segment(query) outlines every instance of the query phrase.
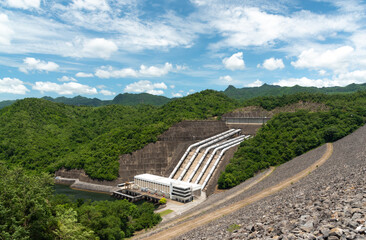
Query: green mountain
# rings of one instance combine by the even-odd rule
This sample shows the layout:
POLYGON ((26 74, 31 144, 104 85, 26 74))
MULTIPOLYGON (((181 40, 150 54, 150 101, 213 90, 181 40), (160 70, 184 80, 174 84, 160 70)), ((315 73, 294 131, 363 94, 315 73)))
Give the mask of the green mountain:
MULTIPOLYGON (((58 103, 63 103, 68 105, 81 106, 92 106, 96 107, 114 104, 117 104, 131 106, 135 106, 141 104, 157 106, 161 106, 171 101, 171 99, 163 96, 159 96, 146 93, 133 94, 127 93, 119 94, 112 100, 101 100, 97 98, 89 98, 81 96, 77 96, 72 98, 62 97, 53 98, 48 96, 41 97, 43 99, 58 103)), ((1 109, 14 103, 17 100, 7 100, 0 102, 0 109, 1 109)))
POLYGON ((109 101, 104 101, 97 98, 89 98, 81 96, 77 96, 72 98, 62 97, 54 98, 46 96, 42 99, 58 103, 63 103, 68 105, 83 106, 91 106, 98 107, 96 106, 108 105, 106 104, 111 102, 109 101))
POLYGON ((4 100, 6 101, 1 101, 0 104, 0 109, 4 108, 5 107, 9 106, 15 102, 17 101, 15 100, 4 100))
POLYGON ((326 87, 322 88, 310 87, 302 87, 297 85, 292 87, 281 87, 281 86, 265 84, 259 87, 254 87, 236 88, 230 85, 223 93, 229 97, 238 100, 242 101, 257 97, 270 96, 276 96, 289 95, 299 93, 323 93, 327 94, 342 93, 350 93, 358 91, 366 90, 366 84, 351 84, 347 86, 343 87, 326 87))
POLYGON ((112 105, 97 107, 75 106, 56 103, 42 99, 31 98, 19 100, 9 107, 0 110, 0 160, 10 165, 20 165, 28 169, 41 170, 52 172, 62 167, 80 169, 84 169, 92 178, 112 180, 118 177, 118 155, 129 153, 143 148, 146 144, 157 141, 157 136, 166 130, 173 124, 185 119, 206 119, 221 115, 238 107, 237 102, 221 93, 211 90, 207 90, 200 93, 193 94, 186 97, 174 100, 160 107, 148 105, 129 106, 121 105, 112 105))
POLYGON ((152 95, 147 93, 133 94, 127 93, 123 93, 125 94, 120 94, 115 97, 111 102, 113 104, 119 104, 133 106, 140 104, 146 104, 156 106, 161 106, 171 101, 172 100, 168 98, 163 96, 152 95))

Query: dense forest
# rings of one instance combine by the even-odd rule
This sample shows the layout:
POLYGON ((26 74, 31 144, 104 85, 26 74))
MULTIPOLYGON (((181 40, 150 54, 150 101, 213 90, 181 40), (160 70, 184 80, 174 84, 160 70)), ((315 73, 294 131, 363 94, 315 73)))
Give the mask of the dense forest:
POLYGON ((303 87, 298 85, 291 87, 281 87, 281 86, 265 84, 259 87, 254 87, 236 88, 233 86, 229 86, 223 93, 229 97, 240 101, 244 101, 250 99, 258 97, 273 97, 286 95, 290 95, 300 93, 322 93, 326 94, 343 93, 351 93, 366 90, 366 84, 351 84, 347 86, 343 87, 325 87, 321 88, 313 87, 303 87))
POLYGON ((281 113, 275 116, 264 126, 260 129, 255 137, 242 143, 226 168, 221 174, 218 182, 220 188, 230 188, 239 184, 252 176, 258 171, 265 168, 278 165, 304 153, 324 143, 335 141, 349 134, 365 123, 366 113, 366 91, 350 94, 333 95, 317 94, 310 94, 304 93, 279 97, 262 97, 250 100, 245 103, 247 105, 256 105, 268 110, 298 102, 303 101, 322 103, 326 104, 330 110, 321 112, 299 111, 292 113, 281 113))
POLYGON ((62 167, 70 169, 84 169, 89 176, 95 179, 101 179, 112 180, 118 178, 118 155, 129 153, 140 149, 150 142, 155 142, 160 134, 176 123, 186 119, 206 119, 221 115, 239 106, 237 102, 216 91, 207 90, 186 97, 174 100, 161 107, 146 105, 131 106, 113 105, 98 107, 73 106, 51 102, 43 99, 26 99, 18 101, 12 105, 0 110, 0 159, 10 165, 18 165, 27 169, 53 172, 62 167))
MULTIPOLYGON (((112 100, 101 100, 97 98, 89 98, 81 96, 76 96, 72 98, 62 97, 53 98, 48 96, 42 97, 42 99, 58 103, 63 103, 68 105, 83 106, 92 106, 96 107, 117 104, 130 106, 134 106, 142 104, 149 105, 157 106, 161 106, 173 100, 163 96, 159 96, 146 93, 133 94, 127 93, 119 94, 112 100)), ((0 101, 0 109, 13 104, 17 100, 10 100, 6 101, 0 101)))
POLYGON ((27 171, 18 167, 10 169, 0 162, 0 239, 8 240, 17 239, 71 239, 86 240, 95 239, 108 240, 112 239, 117 240, 132 236, 134 232, 154 226, 161 221, 160 215, 154 213, 155 207, 151 204, 146 202, 140 205, 131 204, 126 200, 85 202, 80 199, 76 201, 72 201, 64 195, 54 195, 52 186, 53 182, 53 178, 45 173, 38 173, 27 171))

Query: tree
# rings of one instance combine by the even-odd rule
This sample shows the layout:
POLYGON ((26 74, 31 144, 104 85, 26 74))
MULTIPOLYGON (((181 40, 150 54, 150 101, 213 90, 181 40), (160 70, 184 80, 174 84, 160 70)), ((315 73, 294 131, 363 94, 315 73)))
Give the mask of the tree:
POLYGON ((166 204, 167 203, 167 199, 163 197, 163 199, 162 197, 159 201, 160 204, 166 204))

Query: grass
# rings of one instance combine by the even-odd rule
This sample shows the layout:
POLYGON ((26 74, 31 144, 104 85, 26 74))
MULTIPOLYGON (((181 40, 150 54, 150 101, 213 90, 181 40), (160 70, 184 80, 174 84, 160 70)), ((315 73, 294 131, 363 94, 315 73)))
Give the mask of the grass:
POLYGON ((161 212, 159 212, 160 216, 162 217, 167 215, 173 212, 174 211, 170 209, 166 209, 168 210, 165 210, 161 212))
POLYGON ((236 224, 233 224, 229 226, 228 229, 229 232, 232 232, 236 230, 240 229, 240 226, 236 224))

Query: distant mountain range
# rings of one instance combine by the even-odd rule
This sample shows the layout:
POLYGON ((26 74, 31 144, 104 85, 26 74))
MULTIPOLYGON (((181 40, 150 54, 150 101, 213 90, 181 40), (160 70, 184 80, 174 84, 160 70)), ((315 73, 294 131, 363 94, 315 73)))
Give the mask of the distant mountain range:
POLYGON ((358 91, 366 90, 366 84, 351 84, 347 86, 343 87, 325 87, 321 88, 311 87, 303 87, 298 85, 291 87, 281 87, 281 86, 265 84, 259 87, 253 87, 237 88, 230 85, 223 93, 229 97, 241 101, 246 100, 257 97, 268 96, 279 96, 300 93, 300 92, 313 93, 323 93, 327 94, 338 93, 350 93, 358 91))
MULTIPOLYGON (((292 87, 281 87, 281 86, 265 84, 259 87, 251 87, 237 88, 231 85, 227 89, 223 91, 224 94, 231 98, 242 101, 257 97, 268 96, 279 96, 300 93, 300 92, 313 93, 323 93, 327 94, 338 93, 350 93, 358 91, 366 90, 366 84, 353 84, 343 87, 325 87, 321 88, 311 87, 302 87, 297 85, 292 87)), ((133 106, 143 104, 158 106, 161 106, 171 101, 172 99, 162 96, 158 96, 146 93, 133 94, 127 93, 117 95, 113 100, 101 100, 97 98, 89 98, 81 96, 77 96, 72 98, 62 97, 54 98, 45 96, 44 99, 54 102, 68 104, 68 105, 85 106, 93 106, 95 107, 115 104, 133 106)), ((0 102, 0 109, 10 105, 18 100, 8 100, 0 102)))
MULTIPOLYGON (((46 96, 41 98, 46 100, 58 103, 63 103, 68 105, 83 106, 94 106, 94 107, 110 105, 115 104, 133 106, 141 104, 144 104, 157 106, 161 106, 171 101, 172 99, 162 96, 158 96, 145 93, 135 94, 125 93, 123 94, 119 94, 112 100, 101 100, 97 98, 89 98, 81 96, 77 96, 72 98, 62 97, 54 98, 46 96)), ((8 100, 0 102, 0 109, 10 105, 18 100, 8 100)))

